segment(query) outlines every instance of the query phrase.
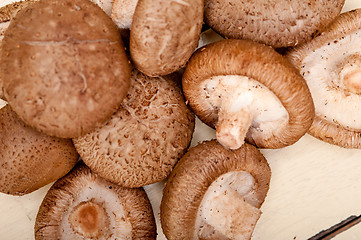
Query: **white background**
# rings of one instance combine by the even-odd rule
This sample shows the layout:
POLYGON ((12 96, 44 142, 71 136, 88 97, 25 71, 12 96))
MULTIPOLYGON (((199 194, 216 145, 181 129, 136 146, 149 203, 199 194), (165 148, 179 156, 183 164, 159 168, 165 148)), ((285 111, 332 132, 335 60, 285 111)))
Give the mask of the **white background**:
MULTIPOLYGON (((295 240, 306 239, 352 215, 361 215, 361 150, 348 150, 324 143, 306 134, 299 142, 292 146, 278 150, 261 150, 268 160, 272 170, 272 178, 269 193, 261 209, 263 213, 256 226, 252 240, 258 240, 270 239, 277 240, 295 240)), ((34 239, 33 232, 33 227, 38 208, 50 185, 32 193, 21 197, 17 197, 0 194, 0 240, 7 240, 19 239, 23 240, 34 239)), ((152 202, 157 219, 159 215, 159 205, 161 198, 162 183, 145 187, 152 202)), ((214 138, 214 131, 198 122, 192 145, 203 139, 214 138)), ((337 236, 334 240, 344 240, 361 239, 361 223, 337 236)), ((347 0, 343 11, 347 11, 361 6, 361 0, 347 0)), ((1 0, 0 7, 12 1, 10 0, 1 0)), ((160 231, 159 239, 165 239, 160 231)))

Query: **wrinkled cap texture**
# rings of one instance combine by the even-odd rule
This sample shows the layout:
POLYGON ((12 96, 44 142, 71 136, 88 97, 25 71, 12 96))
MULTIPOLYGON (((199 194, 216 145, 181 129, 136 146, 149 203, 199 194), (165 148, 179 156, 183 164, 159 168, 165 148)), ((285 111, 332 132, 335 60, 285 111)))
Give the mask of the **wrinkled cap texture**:
POLYGON ((134 14, 130 34, 130 53, 135 66, 142 72, 150 76, 160 76, 169 74, 179 69, 184 66, 197 46, 203 22, 203 0, 178 0, 174 1, 152 0, 143 0, 138 2, 134 14))
POLYGON ((148 198, 145 192, 142 188, 132 189, 120 187, 105 180, 93 173, 84 164, 80 164, 67 175, 58 181, 51 187, 40 206, 35 225, 35 240, 46 239, 113 239, 155 239, 156 235, 156 227, 152 209, 148 198))
MULTIPOLYGON (((259 208, 263 202, 268 191, 271 174, 270 168, 266 160, 260 152, 252 145, 245 144, 240 148, 234 151, 226 149, 213 139, 212 141, 204 142, 191 149, 184 155, 170 175, 163 193, 163 198, 161 204, 161 217, 162 229, 168 239, 198 239, 198 234, 199 229, 196 229, 196 220, 203 197, 213 182, 221 176, 230 172, 241 171, 247 172, 255 179, 254 187, 250 195, 248 200, 254 208, 259 208)), ((219 226, 223 225, 225 219, 218 219, 219 226)))
POLYGON ((316 117, 310 129, 310 134, 323 141, 343 147, 348 148, 361 148, 361 123, 360 119, 361 89, 361 26, 361 9, 351 11, 341 14, 325 31, 311 41, 290 51, 287 56, 300 72, 306 81, 309 87, 315 103, 316 117))
POLYGON ((92 130, 103 123, 116 111, 124 97, 129 86, 130 67, 117 28, 110 18, 95 4, 85 0, 52 0, 48 1, 44 0, 33 4, 21 10, 11 22, 5 34, 2 44, 0 73, 3 83, 5 97, 13 109, 23 121, 40 131, 50 135, 67 138, 78 137, 92 130))
MULTIPOLYGON (((232 40, 228 39, 213 43, 205 46, 197 50, 190 60, 183 75, 182 85, 185 96, 194 112, 203 122, 215 129, 217 125, 221 106, 214 106, 209 103, 209 97, 202 93, 206 90, 201 83, 215 76, 224 76, 226 81, 226 77, 230 75, 236 75, 254 80, 258 82, 270 90, 279 100, 288 113, 288 121, 273 131, 266 135, 262 131, 255 134, 248 132, 246 140, 251 143, 262 148, 280 148, 293 144, 307 132, 313 120, 314 114, 314 107, 310 92, 303 78, 291 64, 283 57, 274 51, 271 47, 245 40, 232 40)), ((249 129, 257 130, 257 126, 249 129)), ((223 119, 226 119, 226 113, 223 119)))
POLYGON ((36 131, 23 123, 11 109, 9 104, 0 109, 0 192, 15 195, 23 195, 34 191, 62 177, 70 171, 76 163, 78 159, 78 155, 70 139, 62 139, 48 136, 42 133, 36 131))
POLYGON ((176 163, 185 152, 190 143, 194 128, 194 115, 186 105, 181 91, 176 82, 180 80, 178 75, 151 78, 134 69, 131 78, 131 87, 118 112, 102 127, 80 138, 74 139, 74 143, 83 160, 90 168, 101 176, 111 181, 126 187, 138 187, 160 181, 167 177, 176 163))
POLYGON ((272 1, 266 0, 207 0, 205 3, 205 22, 220 34, 229 38, 247 39, 270 45, 277 48, 282 47, 294 46, 309 40, 322 29, 326 26, 340 13, 345 1, 346 0, 295 0, 291 1, 287 0, 272 1))

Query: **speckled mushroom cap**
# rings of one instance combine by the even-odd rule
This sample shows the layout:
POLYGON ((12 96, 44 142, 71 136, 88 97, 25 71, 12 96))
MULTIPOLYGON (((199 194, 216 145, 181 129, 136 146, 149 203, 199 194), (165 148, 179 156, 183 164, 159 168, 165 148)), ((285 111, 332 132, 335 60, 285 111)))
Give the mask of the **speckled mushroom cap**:
POLYGON ((104 178, 126 187, 138 187, 160 181, 169 175, 173 167, 189 146, 194 128, 194 115, 186 105, 182 94, 176 82, 181 80, 175 75, 154 78, 148 77, 134 69, 131 78, 131 87, 127 96, 118 112, 102 127, 80 138, 74 140, 75 145, 84 162, 94 171, 104 178))
POLYGON ((62 139, 48 136, 42 133, 37 132, 24 124, 11 109, 8 104, 0 109, 0 192, 15 195, 22 195, 30 193, 62 177, 72 169, 78 160, 78 155, 70 139, 62 139))
POLYGON ((120 29, 129 29, 131 28, 133 16, 138 2, 138 0, 114 0, 114 2, 112 8, 111 15, 112 19, 120 29))
POLYGON ((156 227, 152 209, 148 197, 143 189, 130 189, 121 187, 105 180, 90 171, 85 165, 81 164, 67 175, 59 180, 50 188, 41 205, 38 212, 35 225, 35 240, 62 239, 144 239, 148 240, 156 239, 156 227))
POLYGON ((345 0, 282 0, 275 1, 263 0, 252 1, 246 0, 207 0, 205 3, 205 22, 222 35, 231 38, 247 39, 270 45, 277 48, 282 47, 294 46, 309 40, 320 30, 326 26, 340 13, 345 1, 345 0))
POLYGON ((21 10, 11 22, 3 40, 1 56, 0 75, 3 80, 4 94, 12 108, 20 117, 26 123, 40 131, 50 135, 67 138, 80 136, 103 124, 118 108, 128 89, 130 72, 129 64, 116 26, 111 20, 98 6, 86 0, 45 0, 30 5, 25 9, 21 10))
POLYGON ((184 66, 197 46, 203 22, 203 0, 176 0, 172 1, 154 0, 140 0, 137 5, 133 16, 133 20, 130 33, 130 53, 135 66, 142 72, 149 76, 159 76, 172 73, 184 66))
POLYGON ((287 60, 270 47, 246 40, 223 40, 202 47, 191 57, 183 76, 183 89, 185 96, 196 115, 204 122, 217 130, 217 140, 227 147, 235 149, 241 146, 246 135, 247 141, 261 148, 278 148, 293 144, 306 133, 313 120, 314 114, 314 108, 312 98, 304 79, 287 60))
MULTIPOLYGON (((25 1, 21 1, 6 5, 0 8, 0 42, 2 41, 5 31, 8 27, 10 23, 11 18, 14 17, 19 10, 36 1, 27 0, 25 1)), ((2 81, 0 76, 0 99, 5 99, 2 88, 2 81)), ((1 43, 0 45, 0 52, 1 50, 1 43)))
POLYGON ((357 9, 340 15, 324 32, 313 40, 290 51, 287 56, 304 77, 309 87, 315 103, 316 117, 310 129, 310 134, 326 142, 348 148, 361 148, 361 123, 360 118, 361 112, 360 108, 361 100, 361 9, 357 9))
POLYGON ((229 150, 220 145, 217 141, 213 140, 201 144, 189 150, 177 164, 166 183, 161 204, 161 222, 163 231, 168 239, 250 239, 254 226, 260 215, 259 208, 263 202, 268 191, 271 173, 269 165, 261 153, 251 145, 245 144, 237 150, 229 150))

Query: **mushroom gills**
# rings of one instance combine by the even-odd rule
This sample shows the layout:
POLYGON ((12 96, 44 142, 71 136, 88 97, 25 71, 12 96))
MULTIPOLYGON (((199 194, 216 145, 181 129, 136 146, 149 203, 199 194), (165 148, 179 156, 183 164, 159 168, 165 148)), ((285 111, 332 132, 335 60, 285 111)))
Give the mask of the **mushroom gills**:
POLYGON ((329 42, 313 51, 303 59, 300 72, 304 77, 309 87, 313 99, 318 99, 314 101, 316 114, 327 121, 342 125, 346 129, 359 131, 361 128, 361 121, 358 119, 361 114, 361 110, 360 106, 361 102, 361 43, 358 36, 361 35, 361 29, 348 35, 343 36, 338 39, 329 42))
POLYGON ((249 239, 253 231, 255 225, 261 214, 261 212, 256 206, 258 202, 252 199, 252 193, 254 192, 255 180, 251 174, 245 171, 233 171, 222 175, 215 180, 206 191, 199 208, 196 223, 195 239, 245 239, 249 239))
POLYGON ((276 95, 265 86, 257 81, 246 76, 232 75, 226 76, 215 76, 202 82, 201 86, 201 97, 207 101, 209 105, 207 108, 212 109, 218 112, 218 121, 216 125, 217 133, 217 140, 226 147, 233 149, 239 148, 244 142, 246 135, 254 139, 261 138, 267 138, 272 137, 273 133, 279 129, 287 123, 289 118, 288 113, 276 95))
POLYGON ((73 210, 66 213, 65 217, 62 220, 61 225, 63 230, 61 239, 82 239, 86 238, 107 239, 131 239, 132 233, 132 227, 125 210, 115 194, 109 189, 105 189, 92 183, 84 187, 84 191, 80 192, 75 202, 73 202, 69 208, 73 210), (111 228, 108 226, 114 226, 111 228))

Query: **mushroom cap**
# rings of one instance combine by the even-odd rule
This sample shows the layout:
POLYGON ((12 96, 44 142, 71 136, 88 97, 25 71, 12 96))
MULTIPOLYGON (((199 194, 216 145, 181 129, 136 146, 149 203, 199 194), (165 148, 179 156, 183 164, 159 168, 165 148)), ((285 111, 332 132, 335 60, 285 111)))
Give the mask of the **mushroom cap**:
POLYGON ((217 106, 212 106, 207 103, 207 97, 201 97, 204 90, 202 87, 202 82, 215 76, 221 76, 234 75, 245 76, 262 84, 268 88, 279 100, 287 111, 289 116, 288 121, 270 135, 265 135, 260 137, 254 138, 251 134, 247 135, 247 141, 261 148, 280 148, 293 144, 307 132, 313 120, 314 114, 314 108, 312 98, 307 86, 303 78, 289 62, 270 47, 246 40, 235 40, 229 39, 216 42, 208 45, 197 50, 190 60, 183 75, 183 89, 185 96, 196 115, 205 123, 211 127, 215 128, 218 120, 218 111, 217 106))
POLYGON ((247 39, 270 45, 276 48, 283 47, 294 46, 300 43, 308 41, 319 31, 326 26, 340 13, 345 1, 346 0, 322 0, 318 1, 310 0, 296 0, 292 1, 286 0, 271 1, 265 0, 252 1, 244 0, 207 0, 205 3, 205 22, 220 34, 229 38, 247 39))
POLYGON ((112 19, 120 29, 130 29, 132 24, 132 21, 136 6, 137 6, 138 0, 114 0, 114 2, 112 8, 111 15, 112 19))
POLYGON ((175 82, 181 80, 176 74, 163 77, 151 78, 134 69, 131 76, 131 88, 117 113, 103 126, 88 134, 73 140, 77 150, 85 163, 95 172, 104 178, 126 187, 139 187, 160 181, 167 177, 176 163, 186 151, 190 143, 195 123, 194 115, 186 105, 180 89, 175 82))
POLYGON ((360 77, 356 75, 361 73, 361 55, 360 57, 361 45, 361 9, 357 9, 340 15, 318 36, 311 41, 307 43, 290 50, 286 55, 304 77, 309 87, 314 100, 316 115, 311 127, 309 133, 320 140, 346 148, 361 148, 361 126, 360 115, 361 93, 360 95, 361 84, 360 77), (353 79, 357 82, 348 81, 353 79), (349 79, 345 79, 348 74, 349 79))
MULTIPOLYGON (((0 42, 1 42, 4 36, 5 32, 8 27, 10 23, 11 18, 14 17, 19 10, 29 5, 30 4, 35 2, 36 1, 28 0, 24 0, 26 1, 22 1, 9 4, 4 6, 0 8, 0 42)), ((0 99, 5 99, 2 88, 3 84, 2 83, 1 76, 0 79, 0 99)), ((0 52, 1 50, 1 43, 0 45, 0 52)))
POLYGON ((51 0, 37 2, 20 11, 11 22, 3 40, 1 55, 0 75, 3 80, 4 94, 12 108, 24 122, 38 130, 50 135, 65 138, 78 137, 103 124, 116 110, 125 96, 129 86, 130 68, 117 27, 105 13, 96 5, 86 0, 51 0))
POLYGON ((48 136, 42 133, 36 131, 23 123, 11 109, 9 104, 0 109, 0 192, 15 195, 23 195, 34 191, 62 177, 72 169, 78 160, 78 155, 70 139, 62 139, 48 136))
POLYGON ((152 209, 148 197, 143 189, 129 189, 116 185, 105 180, 93 173, 84 164, 80 164, 69 173, 69 174, 55 182, 46 195, 39 209, 36 220, 35 227, 35 239, 113 239, 156 239, 156 227, 152 209))
POLYGON ((112 7, 114 0, 89 0, 96 4, 109 16, 111 16, 112 8, 112 7))
POLYGON ((135 67, 148 76, 157 76, 166 75, 174 72, 184 66, 197 46, 203 22, 203 0, 176 0, 172 1, 154 0, 143 0, 138 2, 133 16, 133 20, 130 33, 130 51, 135 67))
MULTIPOLYGON (((161 218, 162 228, 164 233, 168 239, 192 239, 198 229, 195 229, 197 214, 204 195, 213 182, 222 175, 234 171, 245 171, 251 174, 255 180, 256 187, 252 193, 253 204, 259 208, 263 202, 268 191, 271 174, 270 167, 260 151, 251 145, 245 144, 240 148, 236 150, 228 150, 214 140, 201 144, 189 150, 176 165, 167 182, 164 190, 161 205, 161 218)), ((218 220, 222 223, 222 218, 218 220)))

